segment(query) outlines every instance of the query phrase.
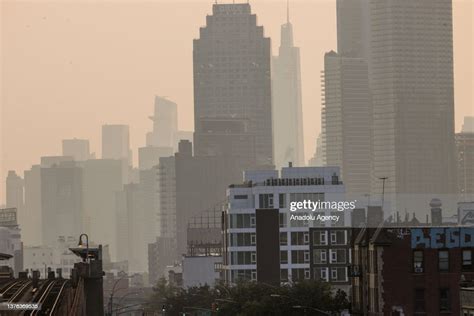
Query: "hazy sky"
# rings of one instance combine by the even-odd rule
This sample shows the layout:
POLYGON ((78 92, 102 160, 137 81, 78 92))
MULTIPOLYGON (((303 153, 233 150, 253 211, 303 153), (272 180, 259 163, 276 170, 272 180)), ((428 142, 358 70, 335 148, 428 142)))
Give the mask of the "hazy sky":
MULTIPOLYGON (((0 203, 4 201, 4 180, 8 170, 13 169, 23 176, 23 171, 39 161, 40 156, 61 154, 61 140, 65 138, 85 138, 91 141, 91 150, 100 157, 101 124, 130 124, 132 146, 135 162, 138 154, 136 148, 145 145, 145 133, 153 127, 147 116, 152 115, 154 94, 165 96, 179 104, 179 129, 193 130, 192 40, 198 37, 199 27, 205 25, 205 14, 211 14, 213 1, 194 0, 184 1, 163 0, 145 1, 24 1, 0 0, 1 33, 0 38, 0 96, 1 103, 0 134, 0 203)), ((292 0, 290 14, 294 29, 295 42, 301 49, 305 145, 306 161, 313 155, 317 133, 320 129, 320 72, 323 66, 323 56, 325 52, 336 48, 336 23, 335 0, 292 0)), ((463 116, 474 115, 473 45, 474 37, 473 21, 474 0, 454 0, 454 40, 455 74, 456 130, 460 130, 463 116)), ((255 0, 250 2, 259 24, 264 26, 266 35, 272 38, 273 53, 276 54, 280 39, 280 26, 286 20, 286 0, 255 0)))

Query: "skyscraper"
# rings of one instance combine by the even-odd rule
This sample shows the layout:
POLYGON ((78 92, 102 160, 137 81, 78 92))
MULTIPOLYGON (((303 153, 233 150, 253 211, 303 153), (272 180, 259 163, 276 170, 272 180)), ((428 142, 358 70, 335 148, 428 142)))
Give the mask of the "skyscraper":
POLYGON ((122 161, 122 180, 123 184, 129 183, 130 171, 130 167, 132 164, 132 156, 130 148, 129 131, 129 125, 102 125, 102 159, 114 159, 122 161))
POLYGON ((78 236, 82 233, 83 209, 83 185, 82 168, 77 165, 75 161, 63 161, 48 167, 41 167, 41 197, 42 229, 43 245, 48 246, 55 245, 59 236, 78 236))
POLYGON ((154 111, 154 115, 149 117, 153 122, 153 130, 146 135, 146 147, 140 147, 138 150, 139 170, 147 170, 158 164, 160 157, 167 157, 173 155, 177 146, 177 141, 179 138, 178 129, 177 108, 177 104, 163 97, 155 96, 154 111))
POLYGON ((89 140, 85 139, 79 139, 73 138, 75 139, 66 139, 62 140, 62 152, 63 156, 72 156, 75 161, 83 161, 91 159, 90 149, 89 144, 89 140))
POLYGON ((325 66, 323 86, 324 96, 322 114, 322 134, 325 157, 325 163, 329 166, 339 166, 341 170, 341 175, 348 193, 367 194, 370 190, 370 160, 371 112, 367 62, 362 58, 346 57, 333 51, 325 54, 325 66))
POLYGON ((149 117, 153 122, 153 131, 147 134, 147 138, 146 140, 147 146, 160 147, 175 147, 176 137, 178 129, 177 104, 165 98, 166 97, 155 96, 154 111, 154 115, 149 117))
POLYGON ((22 222, 22 240, 25 245, 32 246, 37 246, 42 244, 42 223, 41 200, 41 169, 40 165, 33 165, 29 170, 25 170, 24 175, 24 184, 25 182, 24 191, 25 197, 24 218, 28 220, 22 222))
POLYGON ((304 157, 303 130, 301 88, 300 59, 299 48, 294 46, 293 41, 293 27, 289 19, 289 8, 287 8, 287 22, 281 26, 281 44, 279 50, 279 55, 273 58, 272 80, 273 106, 274 149, 275 155, 275 165, 279 168, 288 165, 288 162, 292 162, 296 166, 303 166, 305 162, 304 157))
POLYGON ((337 18, 337 51, 338 53, 347 57, 354 57, 363 58, 367 61, 369 57, 369 23, 368 0, 337 0, 336 4, 337 18))
POLYGON ((457 163, 458 165, 458 189, 461 194, 464 201, 472 200, 474 196, 474 117, 464 117, 464 124, 461 132, 456 134, 457 163))
POLYGON ((237 156, 244 165, 273 165, 270 62, 271 54, 270 38, 264 37, 263 26, 257 26, 257 16, 251 13, 251 7, 247 2, 238 4, 213 4, 213 14, 207 16, 207 25, 200 28, 200 38, 194 40, 193 53, 195 130, 194 139, 195 156, 237 156))
POLYGON ((19 176, 18 176, 14 170, 9 170, 6 180, 6 208, 16 208, 19 212, 22 210, 24 203, 24 180, 19 176))
POLYGON ((122 190, 122 165, 120 160, 106 159, 92 159, 84 162, 82 167, 83 179, 83 186, 84 224, 83 228, 84 232, 88 233, 92 241, 105 245, 109 245, 110 254, 113 259, 116 259, 117 249, 116 224, 117 226, 116 201, 116 192, 122 190))
POLYGON ((129 133, 129 129, 128 125, 102 125, 102 159, 130 159, 130 148, 129 133))
POLYGON ((213 15, 207 16, 207 26, 200 28, 200 38, 195 40, 193 54, 195 123, 194 146, 188 141, 181 141, 175 159, 177 256, 187 252, 187 226, 190 219, 206 211, 217 209, 225 202, 227 186, 241 179, 242 172, 246 169, 273 165, 270 60, 271 56, 270 39, 264 37, 263 27, 257 25, 256 15, 251 13, 251 9, 248 3, 238 4, 213 4, 213 15))
POLYGON ((456 176, 454 138, 453 61, 453 28, 451 0, 383 0, 370 0, 370 83, 373 99, 373 171, 372 192, 382 192, 382 182, 379 178, 386 178, 385 193, 397 193, 400 200, 408 202, 416 195, 449 194, 455 192, 456 176), (410 194, 403 198, 400 194, 410 194))
POLYGON ((28 228, 28 222, 32 220, 25 213, 25 203, 24 199, 25 185, 25 180, 23 179, 12 170, 11 169, 8 173, 6 180, 6 208, 16 208, 16 216, 18 223, 21 227, 22 230, 28 228))

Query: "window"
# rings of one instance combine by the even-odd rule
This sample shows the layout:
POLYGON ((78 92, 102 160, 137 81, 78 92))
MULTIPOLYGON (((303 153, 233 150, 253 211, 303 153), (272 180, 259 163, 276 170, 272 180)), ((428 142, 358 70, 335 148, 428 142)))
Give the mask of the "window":
POLYGON ((234 199, 248 199, 248 195, 236 195, 235 194, 234 199))
POLYGON ((343 282, 347 281, 347 271, 346 267, 338 267, 336 268, 331 268, 331 277, 332 281, 339 282, 343 282))
POLYGON ((323 264, 327 262, 326 250, 320 249, 314 249, 313 254, 313 258, 314 264, 323 264))
POLYGON ((280 278, 281 282, 288 282, 288 270, 286 269, 281 269, 280 272, 280 278))
POLYGON ((346 232, 342 230, 337 230, 339 231, 332 231, 331 234, 331 244, 336 245, 344 245, 347 243, 346 238, 346 232))
POLYGON ((310 279, 310 271, 309 269, 305 269, 304 272, 304 278, 306 279, 310 279))
POLYGON ((291 258, 292 256, 291 263, 294 264, 301 264, 305 263, 305 251, 303 250, 295 250, 291 251, 291 258))
POLYGON ((259 197, 259 207, 262 209, 270 209, 274 207, 273 198, 273 194, 260 194, 259 197))
POLYGON ((254 281, 257 279, 257 274, 256 270, 251 270, 251 280, 254 281))
POLYGON ((472 250, 463 250, 462 253, 462 268, 466 270, 467 269, 472 269, 472 250))
POLYGON ((288 237, 287 232, 280 232, 280 245, 284 245, 282 246, 288 245, 288 237))
POLYGON ((291 232, 291 244, 294 245, 304 245, 309 244, 305 241, 307 240, 309 241, 307 237, 305 237, 306 233, 304 232, 291 232))
POLYGON ((450 293, 448 288, 442 288, 444 289, 440 289, 440 299, 439 303, 440 307, 440 311, 450 311, 450 293))
POLYGON ((233 246, 248 246, 255 245, 255 234, 249 233, 231 233, 230 238, 230 245, 233 246), (254 241, 253 245, 252 243, 252 238, 253 236, 254 241))
POLYGON ((309 251, 305 251, 304 254, 304 261, 305 263, 309 263, 310 259, 310 255, 309 251))
POLYGON ((449 254, 448 250, 439 250, 438 255, 438 260, 439 270, 442 271, 449 271, 449 254))
POLYGON ((280 193, 279 196, 279 208, 285 208, 286 206, 286 194, 282 193, 280 193))
POLYGON ((251 232, 250 239, 250 244, 252 245, 256 245, 256 235, 252 233, 251 232))
POLYGON ((292 275, 292 281, 297 281, 304 280, 305 278, 305 270, 307 270, 308 269, 303 269, 299 268, 301 269, 291 269, 292 275))
POLYGON ((251 214, 250 217, 250 227, 255 227, 256 225, 256 219, 255 214, 251 214))
POLYGON ((344 249, 331 249, 330 252, 330 263, 337 263, 341 264, 346 263, 346 250, 344 249))
POLYGON ((231 252, 231 264, 236 265, 246 265, 253 264, 255 263, 254 258, 255 260, 255 252, 240 251, 238 252, 231 252))
POLYGON ((318 201, 324 201, 324 193, 290 193, 290 201, 293 202, 301 202, 305 200, 318 201))
POLYGON ((415 273, 422 273, 423 271, 423 251, 419 250, 417 250, 413 252, 413 268, 415 273))
POLYGON ((317 267, 313 269, 314 273, 314 277, 316 280, 320 280, 319 279, 324 281, 328 281, 328 268, 326 267, 317 267))
POLYGON ((414 303, 415 309, 415 313, 419 312, 424 313, 425 311, 425 293, 424 289, 415 289, 415 305, 414 303))
POLYGON ((309 233, 304 233, 304 242, 305 244, 309 244, 309 233))
POLYGON ((256 263, 256 254, 257 253, 253 252, 251 254, 251 263, 254 264, 256 263))
POLYGON ((327 232, 323 231, 314 231, 313 234, 313 244, 316 245, 327 245, 327 232))
POLYGON ((280 251, 280 264, 287 264, 288 262, 288 252, 286 251, 280 251))
POLYGON ((253 214, 231 214, 230 219, 230 228, 246 228, 255 227, 255 215, 253 214))
POLYGON ((279 213, 279 227, 285 227, 287 226, 286 219, 286 214, 284 213, 279 213))

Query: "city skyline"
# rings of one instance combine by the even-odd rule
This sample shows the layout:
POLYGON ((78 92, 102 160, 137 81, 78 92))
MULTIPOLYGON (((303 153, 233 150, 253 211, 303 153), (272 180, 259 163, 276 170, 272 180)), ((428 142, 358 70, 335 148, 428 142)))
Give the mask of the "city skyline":
POLYGON ((0 309, 32 308, 49 315, 179 315, 183 314, 270 315, 457 315, 474 313, 474 238, 474 117, 472 55, 471 12, 458 10, 474 7, 470 0, 304 0, 243 1, 204 1, 112 2, 41 2, 40 6, 20 0, 7 0, 7 23, 2 61, 2 121, 0 177, 5 172, 5 205, 0 203, 0 309))
MULTIPOLYGON (((4 179, 9 169, 16 170, 20 174, 39 161, 40 156, 60 154, 61 140, 74 137, 91 140, 91 152, 99 152, 101 124, 128 124, 131 128, 131 140, 135 166, 138 157, 136 149, 144 143, 144 135, 152 127, 147 117, 152 111, 154 94, 165 95, 178 104, 180 130, 192 130, 192 40, 198 37, 197 30, 205 24, 205 15, 210 13, 212 4, 205 1, 172 4, 163 2, 129 6, 125 3, 102 4, 86 3, 37 5, 7 1, 2 3, 2 48, 5 70, 2 74, 2 143, 1 174, 4 179), (174 7, 179 7, 183 19, 175 19, 180 22, 187 19, 190 25, 180 23, 171 38, 161 23, 170 23, 162 14, 174 7), (79 45, 99 45, 96 54, 86 49, 80 54, 71 51, 66 46, 50 48, 58 39, 72 47, 79 45), (157 65, 158 56, 170 56, 170 50, 175 50, 177 61, 174 74, 163 64, 157 65), (37 120, 39 109, 49 109, 53 116, 45 116, 37 120), (140 80, 134 91, 119 91, 135 82, 140 80), (53 90, 54 84, 69 83, 61 91, 53 90), (131 52, 132 44, 149 53, 131 52), (81 17, 93 7, 94 14, 87 15, 89 24, 81 17), (37 45, 32 36, 41 36, 44 45, 37 45), (111 43, 104 48, 100 42, 105 35, 111 43), (24 53, 34 49, 38 60, 24 53), (103 56, 116 51, 116 57, 107 60, 103 56), (125 16, 136 23, 120 24, 125 16), (45 80, 41 75, 46 70, 52 75, 45 80), (47 34, 59 26, 64 30, 47 34), (96 35, 91 32, 91 26, 99 29, 96 35), (138 57, 151 64, 137 63, 138 57), (119 35, 126 31, 127 42, 119 35), (109 24, 100 24, 104 19, 110 20, 109 24), (22 76, 28 70, 29 77, 22 76)), ((303 1, 292 1, 291 6, 291 19, 294 26, 295 45, 301 48, 304 131, 305 133, 305 158, 313 155, 320 123, 319 71, 323 69, 323 53, 336 47, 336 27, 335 2, 326 1, 315 4, 303 1), (308 28, 321 27, 325 24, 334 25, 323 32, 308 32, 308 28), (319 18, 317 23, 312 20, 319 18)), ((454 37, 456 132, 460 129, 464 115, 474 115, 472 92, 468 89, 472 83, 472 74, 461 70, 472 68, 470 32, 461 32, 472 27, 472 2, 454 1, 454 37)), ((254 12, 258 15, 258 24, 265 26, 265 36, 272 38, 272 55, 276 55, 279 42, 280 25, 286 21, 286 1, 252 3, 254 12)), ((4 195, 0 193, 0 203, 4 201, 4 195)), ((0 187, 4 193, 4 182, 0 187)))

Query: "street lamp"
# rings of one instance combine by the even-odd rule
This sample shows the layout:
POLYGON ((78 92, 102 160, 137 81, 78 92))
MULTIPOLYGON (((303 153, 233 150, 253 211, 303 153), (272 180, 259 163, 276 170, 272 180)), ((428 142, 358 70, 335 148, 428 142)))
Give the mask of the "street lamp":
POLYGON ((86 248, 86 256, 87 257, 83 258, 83 262, 87 262, 85 261, 89 259, 89 239, 87 234, 84 233, 79 236, 79 238, 78 247, 83 248, 84 246, 82 239, 84 236, 86 240, 85 246, 86 248))

